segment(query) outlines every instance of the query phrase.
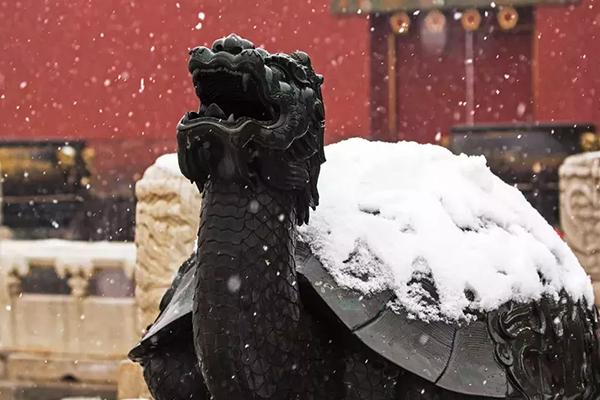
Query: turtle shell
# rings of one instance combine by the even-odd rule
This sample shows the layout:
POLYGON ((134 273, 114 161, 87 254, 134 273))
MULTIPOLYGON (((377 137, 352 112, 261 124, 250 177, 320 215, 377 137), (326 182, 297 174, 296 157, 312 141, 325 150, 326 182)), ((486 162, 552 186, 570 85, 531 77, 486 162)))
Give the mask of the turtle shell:
POLYGON ((300 243, 296 253, 298 274, 347 328, 368 347, 396 365, 434 383, 439 387, 458 393, 493 398, 543 399, 566 398, 597 399, 600 394, 600 358, 598 316, 596 307, 590 307, 583 301, 574 301, 562 293, 560 298, 546 297, 531 303, 508 303, 491 312, 478 314, 475 320, 460 324, 441 321, 426 322, 413 317, 401 309, 390 310, 388 303, 396 297, 392 292, 383 292, 367 298, 360 293, 340 287, 304 243, 300 243))
POLYGON ((173 333, 189 325, 189 329, 191 329, 191 315, 193 307, 193 302, 195 286, 194 272, 195 274, 194 256, 191 256, 182 266, 178 272, 171 287, 164 296, 160 305, 161 310, 155 321, 147 328, 146 332, 139 343, 129 352, 128 357, 134 361, 139 362, 155 348, 165 342, 170 340, 174 337, 173 333))
POLYGON ((347 328, 367 346, 396 365, 446 389, 460 393, 501 398, 506 398, 508 383, 505 371, 494 359, 494 343, 489 335, 485 322, 478 321, 465 327, 440 321, 436 322, 425 322, 411 317, 399 310, 392 311, 387 304, 396 297, 391 291, 381 292, 371 297, 340 287, 319 261, 304 244, 299 244, 296 255, 298 272, 347 328))
MULTIPOLYGON (((600 394, 600 356, 597 310, 581 302, 574 302, 565 295, 558 299, 544 298, 539 301, 525 304, 509 303, 468 323, 426 322, 413 317, 402 310, 391 310, 388 305, 396 296, 390 291, 368 296, 340 287, 304 243, 299 243, 296 252, 297 271, 303 300, 328 308, 347 329, 368 347, 394 364, 444 388, 457 393, 495 398, 555 398, 556 393, 563 393, 566 398, 597 399, 600 394)), ((129 354, 131 359, 138 361, 154 348, 172 337, 172 333, 188 325, 190 330, 195 284, 194 269, 184 264, 163 304, 161 313, 140 342, 129 354)))

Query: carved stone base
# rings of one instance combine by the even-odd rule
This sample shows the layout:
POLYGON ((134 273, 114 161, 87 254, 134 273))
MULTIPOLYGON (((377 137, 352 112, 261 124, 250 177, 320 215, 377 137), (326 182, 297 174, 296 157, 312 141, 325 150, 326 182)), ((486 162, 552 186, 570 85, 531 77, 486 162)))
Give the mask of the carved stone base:
POLYGON ((139 309, 138 315, 140 332, 148 326, 157 316, 159 303, 165 291, 170 285, 176 271, 192 252, 197 235, 200 204, 200 195, 196 187, 180 174, 173 166, 176 162, 176 154, 163 156, 153 165, 146 170, 143 177, 136 185, 137 206, 136 211, 136 230, 137 262, 135 271, 136 289, 136 298, 139 309))
POLYGON ((580 262, 592 279, 596 297, 596 304, 600 304, 600 152, 578 154, 567 158, 559 170, 560 206, 560 219, 562 228, 565 234, 565 239, 576 255, 580 262))

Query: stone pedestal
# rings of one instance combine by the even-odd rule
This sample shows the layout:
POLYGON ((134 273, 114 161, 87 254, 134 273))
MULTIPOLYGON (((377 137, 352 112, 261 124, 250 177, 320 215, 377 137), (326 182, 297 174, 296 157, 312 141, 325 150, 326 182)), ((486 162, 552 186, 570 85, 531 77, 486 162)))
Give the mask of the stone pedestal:
POLYGON ((592 152, 567 157, 559 170, 560 210, 560 219, 562 228, 565 234, 565 239, 576 255, 580 262, 592 279, 595 292, 596 303, 600 305, 600 152, 592 152))
MULTIPOLYGON (((201 197, 196 186, 190 183, 179 171, 175 153, 159 157, 156 163, 147 169, 143 177, 136 185, 137 206, 136 211, 136 236, 137 258, 135 270, 136 290, 136 300, 138 307, 138 328, 141 336, 146 327, 156 319, 159 304, 163 294, 170 285, 177 270, 193 251, 198 229, 201 197)), ((144 383, 139 366, 125 360, 121 365, 119 381, 119 398, 149 397, 144 383)))

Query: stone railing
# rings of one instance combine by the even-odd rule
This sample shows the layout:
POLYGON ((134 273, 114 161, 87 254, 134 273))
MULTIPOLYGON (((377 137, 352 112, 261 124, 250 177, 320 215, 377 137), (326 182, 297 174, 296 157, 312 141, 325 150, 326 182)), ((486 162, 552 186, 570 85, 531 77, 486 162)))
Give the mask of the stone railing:
POLYGON ((133 296, 133 273, 135 261, 135 248, 132 243, 82 242, 55 240, 28 241, 2 240, 0 246, 0 398, 13 398, 8 390, 39 390, 47 384, 55 389, 63 382, 66 393, 115 393, 119 362, 137 339, 135 300, 133 296))
MULTIPOLYGON (((157 316, 160 299, 171 283, 174 275, 180 266, 193 251, 198 229, 201 198, 196 187, 183 177, 179 171, 176 154, 168 154, 159 158, 156 163, 147 169, 143 177, 136 185, 137 206, 136 211, 136 232, 137 260, 135 268, 136 290, 136 299, 138 307, 138 331, 141 336, 143 331, 157 316)), ((122 361, 119 381, 119 399, 149 397, 148 393, 142 378, 139 366, 129 361, 122 361)))
POLYGON ((559 182, 560 192, 560 216, 561 226, 565 234, 565 239, 572 249, 592 279, 597 304, 600 304, 600 152, 594 152, 580 154, 568 157, 560 168, 559 172, 560 178, 559 182))

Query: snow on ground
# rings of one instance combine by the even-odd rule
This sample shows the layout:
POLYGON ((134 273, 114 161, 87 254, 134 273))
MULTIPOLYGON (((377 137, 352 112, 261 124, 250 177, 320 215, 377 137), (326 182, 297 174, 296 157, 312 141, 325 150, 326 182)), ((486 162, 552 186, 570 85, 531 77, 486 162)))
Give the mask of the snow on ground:
POLYGON ((319 179, 320 205, 312 214, 309 224, 300 228, 300 234, 339 284, 367 294, 387 289, 393 289, 399 298, 394 305, 404 307, 409 313, 422 319, 465 319, 465 309, 492 310, 508 300, 526 301, 539 298, 543 294, 556 295, 562 288, 575 299, 586 298, 588 304, 593 304, 593 290, 589 279, 569 248, 518 191, 491 173, 484 157, 455 156, 445 148, 408 142, 393 143, 373 142, 357 138, 326 146, 326 160, 319 179), (431 276, 441 299, 434 305, 421 301, 423 291, 412 278, 431 276))

